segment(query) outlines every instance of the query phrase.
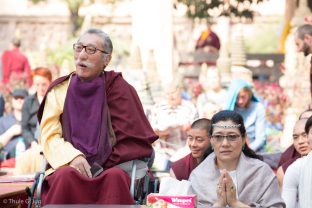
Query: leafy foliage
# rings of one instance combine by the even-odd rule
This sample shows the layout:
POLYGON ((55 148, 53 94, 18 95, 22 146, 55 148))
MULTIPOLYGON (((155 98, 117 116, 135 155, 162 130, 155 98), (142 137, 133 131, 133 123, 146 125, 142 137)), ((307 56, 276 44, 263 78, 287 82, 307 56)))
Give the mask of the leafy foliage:
POLYGON ((202 19, 208 19, 212 17, 224 16, 244 18, 251 20, 253 19, 254 13, 251 9, 251 5, 254 3, 258 3, 264 0, 178 0, 178 2, 185 4, 187 7, 187 16, 193 19, 197 18, 202 19))
MULTIPOLYGON (((83 23, 84 19, 84 17, 83 16, 79 16, 79 10, 82 6, 94 3, 94 0, 88 0, 90 1, 82 0, 62 0, 65 2, 70 13, 71 27, 71 32, 73 36, 77 34, 83 23)), ((116 0, 102 0, 102 3, 105 4, 115 4, 116 0)), ((30 0, 32 3, 37 4, 41 2, 45 2, 48 0, 30 0)))
POLYGON ((278 44, 279 32, 277 28, 280 26, 276 24, 261 24, 257 25, 253 30, 253 31, 252 35, 246 36, 244 37, 245 41, 246 51, 248 53, 276 53, 278 50, 278 44))

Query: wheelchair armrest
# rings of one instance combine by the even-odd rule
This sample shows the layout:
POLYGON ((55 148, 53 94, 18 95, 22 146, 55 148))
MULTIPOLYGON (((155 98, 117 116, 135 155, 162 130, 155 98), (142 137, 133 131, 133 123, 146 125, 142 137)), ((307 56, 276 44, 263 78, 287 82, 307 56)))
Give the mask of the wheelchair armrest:
POLYGON ((34 182, 31 189, 27 189, 27 192, 29 196, 29 199, 28 208, 32 208, 34 202, 34 207, 41 207, 41 195, 42 185, 44 180, 46 167, 47 167, 47 161, 44 157, 43 163, 42 161, 41 171, 37 172, 34 179, 34 182), (35 196, 35 193, 37 190, 37 194, 35 196))

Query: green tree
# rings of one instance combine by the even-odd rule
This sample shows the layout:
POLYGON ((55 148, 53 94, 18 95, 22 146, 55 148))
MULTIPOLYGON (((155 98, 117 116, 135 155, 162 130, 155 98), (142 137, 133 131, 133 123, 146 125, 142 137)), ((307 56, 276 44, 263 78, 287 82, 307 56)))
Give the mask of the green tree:
MULTIPOLYGON (((86 5, 94 3, 94 0, 87 1, 83 0, 63 0, 66 4, 68 8, 70 13, 71 27, 71 32, 73 36, 77 35, 77 33, 81 27, 84 20, 84 18, 83 16, 79 16, 79 9, 84 5, 86 5)), ((102 0, 102 3, 105 4, 116 4, 114 3, 118 0, 102 0)), ((47 0, 29 0, 33 3, 36 4, 40 2, 44 2, 47 0)))
POLYGON ((177 0, 177 1, 186 5, 188 9, 187 10, 187 16, 192 19, 197 19, 195 18, 204 19, 208 19, 212 17, 225 16, 243 18, 245 18, 252 21, 254 14, 250 6, 254 3, 258 4, 264 0, 177 0))
POLYGON ((72 35, 76 35, 76 34, 81 27, 84 19, 84 17, 80 16, 79 15, 79 10, 82 5, 83 5, 84 1, 82 0, 64 0, 66 3, 70 13, 70 19, 72 24, 71 27, 71 31, 72 35))

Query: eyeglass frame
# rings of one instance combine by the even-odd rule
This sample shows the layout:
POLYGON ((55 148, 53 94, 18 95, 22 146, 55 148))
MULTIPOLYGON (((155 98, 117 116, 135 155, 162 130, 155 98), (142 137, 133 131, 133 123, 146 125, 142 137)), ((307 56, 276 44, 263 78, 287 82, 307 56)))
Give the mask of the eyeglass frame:
POLYGON ((73 50, 78 53, 79 53, 84 49, 87 54, 91 55, 96 53, 96 51, 99 51, 105 54, 110 54, 105 51, 101 50, 94 46, 89 45, 85 45, 78 43, 74 43, 73 46, 73 50), (77 46, 82 46, 82 47, 81 51, 78 51, 74 48, 77 46), (90 50, 90 47, 94 49, 94 52, 92 53, 91 54, 89 50, 89 53, 87 48, 88 46, 90 50))
POLYGON ((225 139, 229 142, 234 142, 238 141, 238 139, 242 136, 240 135, 235 134, 231 134, 229 135, 212 135, 211 138, 213 139, 218 143, 223 143, 224 139, 225 139), (219 138, 217 138, 215 137, 217 136, 223 139, 220 140, 219 138), (229 138, 232 137, 232 139, 229 138))

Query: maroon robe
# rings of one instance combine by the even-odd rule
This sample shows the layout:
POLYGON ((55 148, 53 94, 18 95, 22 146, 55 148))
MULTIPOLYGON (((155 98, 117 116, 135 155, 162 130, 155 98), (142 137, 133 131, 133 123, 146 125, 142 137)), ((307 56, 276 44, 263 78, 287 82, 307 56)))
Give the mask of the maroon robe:
MULTIPOLYGON (((43 204, 77 203, 90 204, 94 203, 109 204, 133 204, 134 202, 130 194, 129 187, 130 179, 126 172, 118 168, 110 168, 116 165, 127 161, 151 156, 152 150, 151 144, 158 138, 153 131, 144 113, 142 105, 134 88, 130 85, 122 78, 121 73, 117 73, 112 71, 104 72, 105 78, 105 86, 107 98, 107 104, 109 109, 112 126, 115 134, 115 143, 112 149, 112 153, 103 165, 105 171, 99 176, 93 179, 83 176, 70 167, 64 167, 57 169, 52 175, 47 176, 43 187, 42 202, 43 204), (70 190, 66 191, 70 186, 70 190)), ((48 92, 55 86, 70 78, 70 75, 60 78, 54 81, 49 88, 48 92)), ((45 97, 38 111, 38 121, 40 122, 44 111, 45 97)))
POLYGON ((202 33, 201 35, 198 39, 196 43, 195 50, 206 47, 207 46, 211 46, 217 49, 218 51, 220 48, 220 41, 218 36, 217 35, 217 34, 210 30, 208 36, 204 39, 202 39, 202 33))
POLYGON ((175 175, 178 180, 188 180, 189 177, 192 171, 192 170, 196 168, 198 164, 197 165, 197 160, 193 157, 191 153, 189 154, 183 158, 171 164, 171 167, 175 175))
POLYGON ((284 172, 285 174, 286 170, 290 164, 300 157, 300 155, 296 150, 293 144, 285 150, 282 154, 278 164, 278 167, 282 166, 284 172))

